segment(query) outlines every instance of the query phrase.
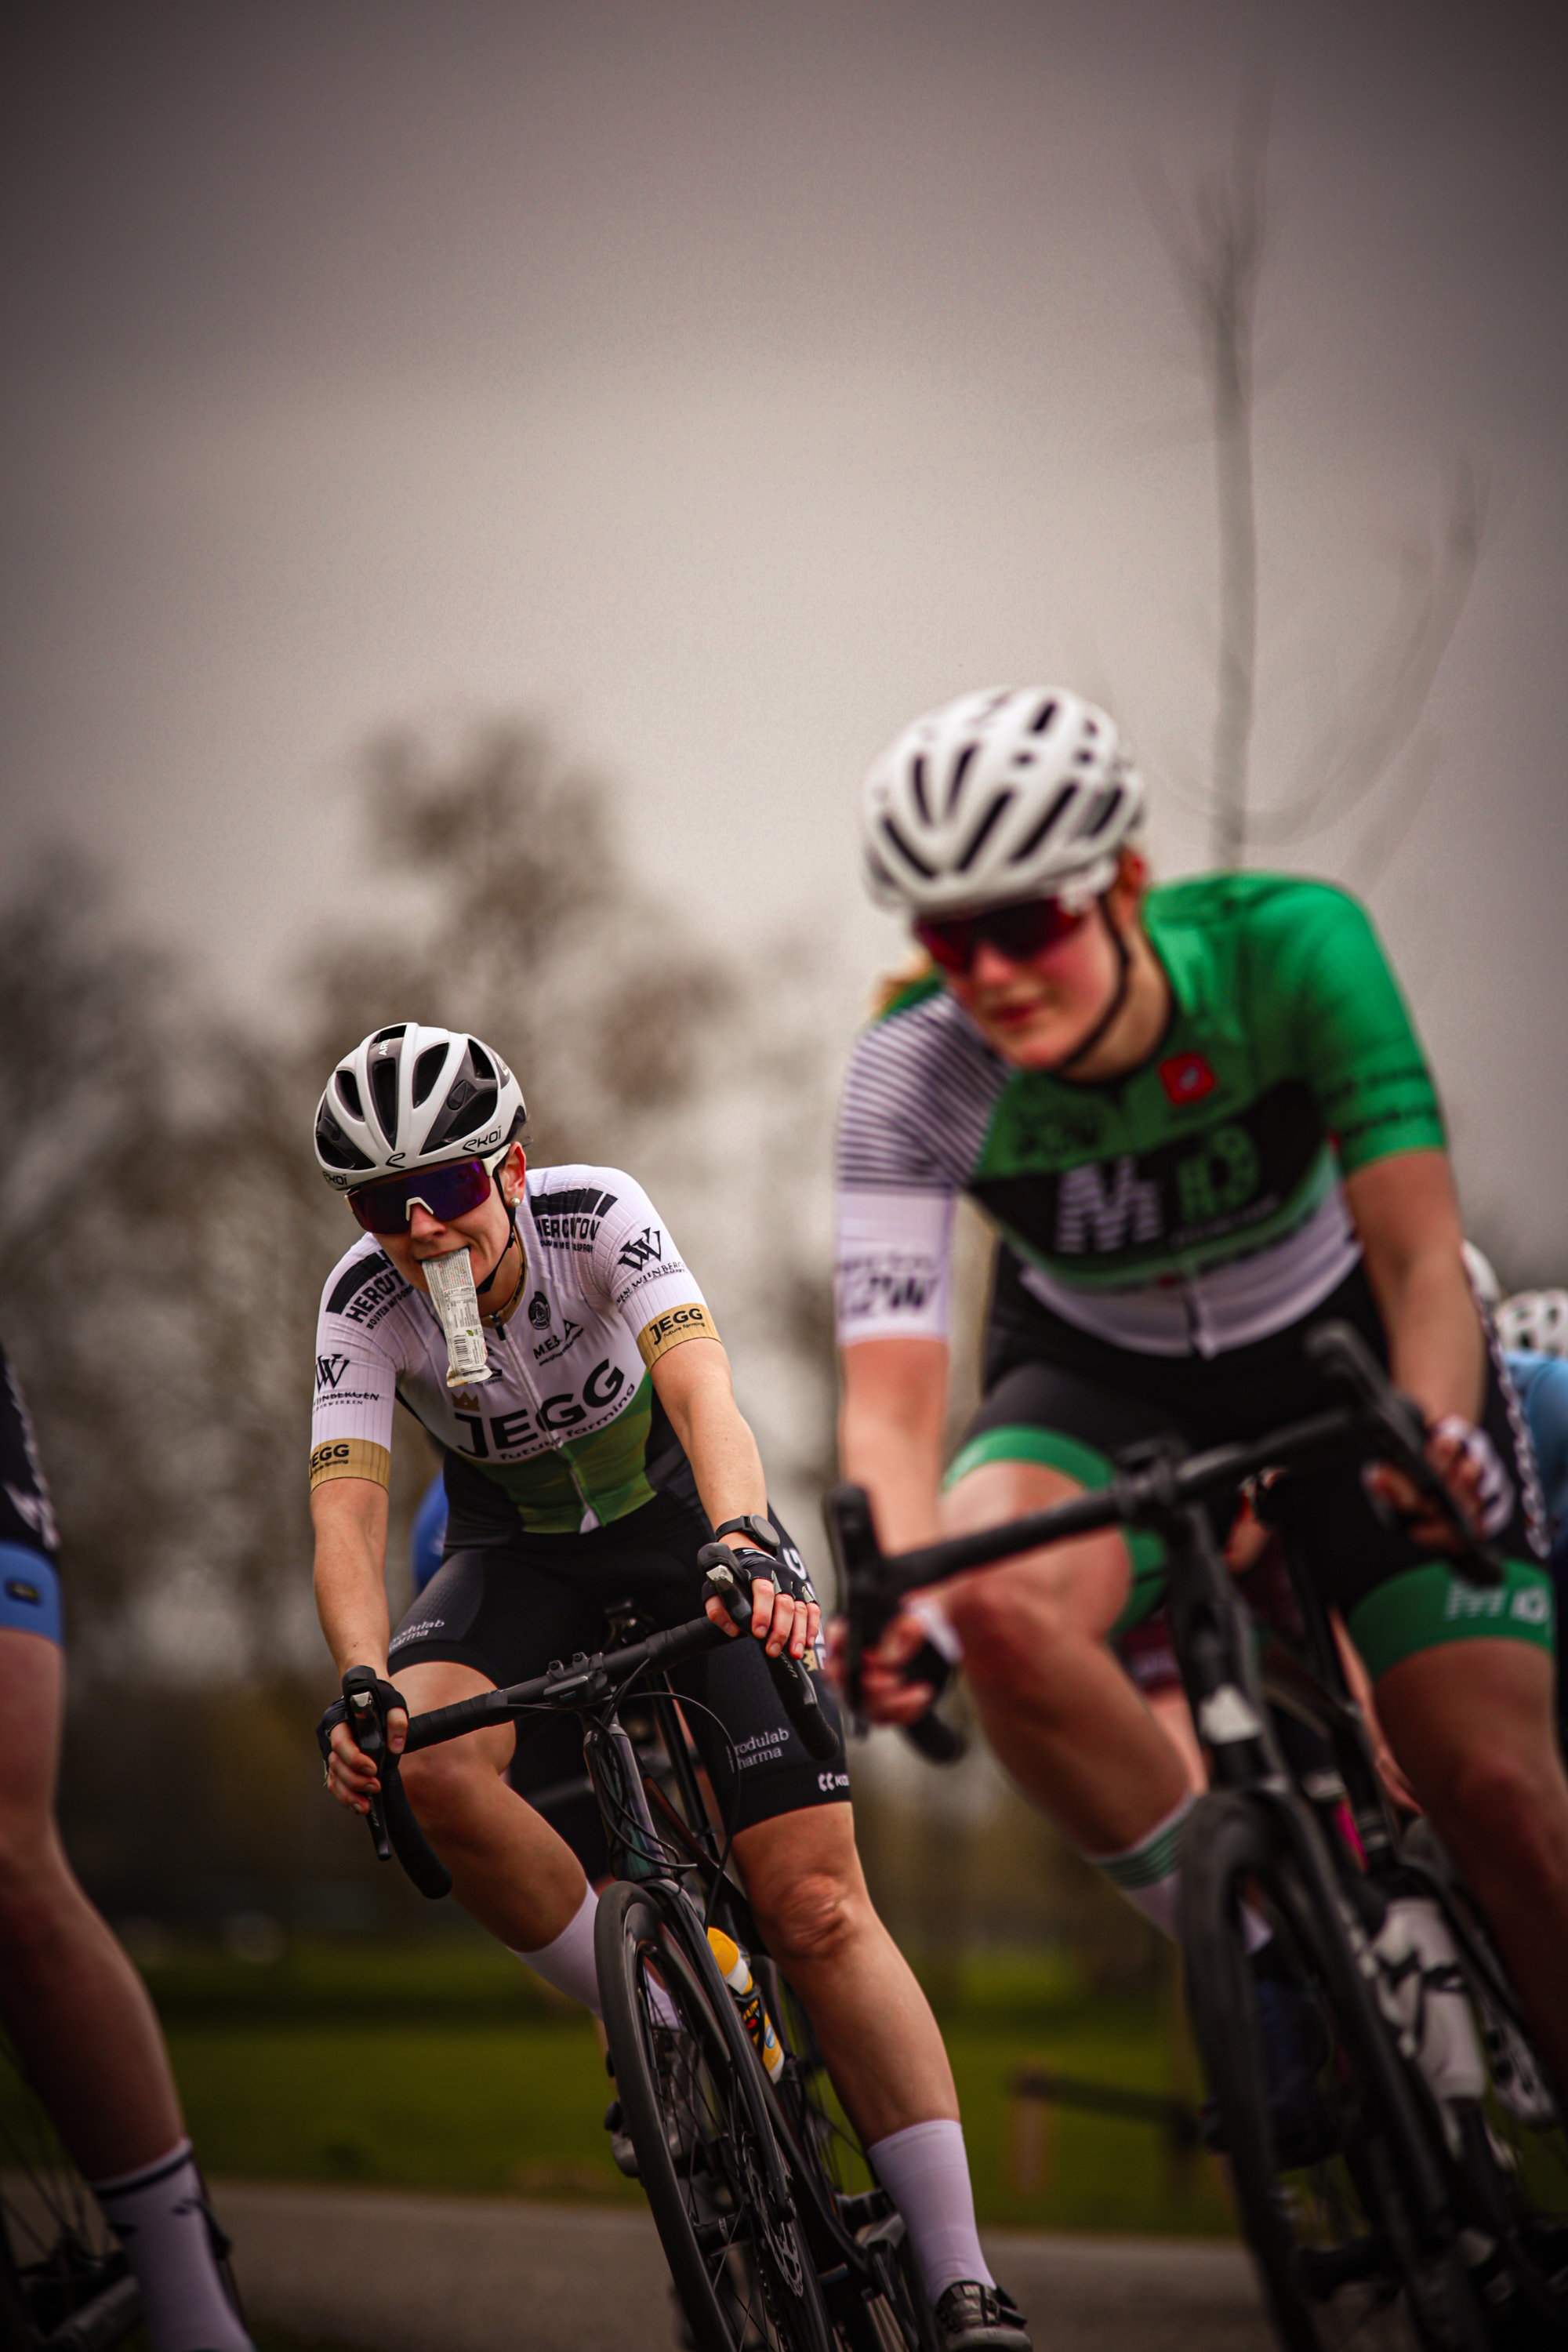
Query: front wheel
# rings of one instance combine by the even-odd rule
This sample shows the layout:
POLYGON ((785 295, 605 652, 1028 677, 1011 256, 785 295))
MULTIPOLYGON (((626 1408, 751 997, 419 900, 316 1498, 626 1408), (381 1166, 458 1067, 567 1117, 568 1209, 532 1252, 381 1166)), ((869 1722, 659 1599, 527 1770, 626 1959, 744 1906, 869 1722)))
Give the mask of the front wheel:
POLYGON ((785 2160, 772 2132, 762 2074, 727 1991, 695 1947, 701 1927, 677 1913, 681 1897, 622 1881, 599 1904, 595 1925, 595 1964, 617 2091, 646 2193, 698 2352, 831 2352, 831 2327, 797 2214, 785 2160))
POLYGON ((1487 2337, 1450 2227, 1415 2206, 1401 2158, 1410 2120, 1393 2112, 1381 2026, 1356 1994, 1351 1954, 1340 1919, 1324 1917, 1268 1807, 1240 1792, 1203 1798, 1184 1839, 1182 1926, 1187 1999, 1247 2236, 1260 2269, 1277 2335, 1290 2352, 1479 2352, 1487 2337))

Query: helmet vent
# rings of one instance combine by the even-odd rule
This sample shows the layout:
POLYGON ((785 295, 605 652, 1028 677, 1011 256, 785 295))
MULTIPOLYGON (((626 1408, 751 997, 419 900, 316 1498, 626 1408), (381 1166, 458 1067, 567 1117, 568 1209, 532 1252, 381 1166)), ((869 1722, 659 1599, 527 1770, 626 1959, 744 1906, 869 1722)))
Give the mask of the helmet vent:
POLYGON ((415 1107, 423 1104, 433 1089, 445 1066, 447 1049, 445 1045, 427 1047, 417 1058, 415 1064, 412 1079, 411 1100, 415 1107))
POLYGON ((385 1041, 403 1037, 405 1034, 407 1024, 401 1024, 392 1025, 376 1032, 370 1041, 373 1045, 385 1041))
POLYGON ((922 877, 929 880, 934 878, 935 869, 916 853, 889 818, 882 817, 881 829, 901 859, 922 877))
POLYGON ((955 763, 948 791, 946 814, 951 816, 956 809, 965 775, 980 747, 973 741, 964 747, 955 763))
POLYGON ((969 871, 984 845, 1001 819, 1013 803, 1016 795, 1011 790, 997 793, 962 854, 955 862, 955 870, 960 872, 969 871))
POLYGON ((315 1132, 318 1158, 327 1165, 346 1171, 368 1169, 373 1165, 348 1139, 323 1102, 318 1113, 315 1132))
POLYGON ((384 1134, 395 1145, 398 1139, 398 1122, 397 1110, 399 1055, 391 1054, 371 1059, 369 1066, 370 1086, 374 1109, 384 1134))
POLYGON ((932 820, 926 790, 926 768, 923 755, 916 755, 911 765, 911 786, 916 803, 922 822, 929 824, 932 820))
POLYGON ((344 1068, 334 1074, 334 1085, 340 1099, 350 1115, 357 1120, 363 1121, 363 1112, 357 1079, 352 1070, 344 1068))
POLYGON ((1015 865, 1026 862, 1057 823, 1064 811, 1074 798, 1078 788, 1075 783, 1069 782, 1061 787, 1037 824, 1013 853, 1010 862, 1015 865))
POLYGON ((1047 730, 1055 717, 1058 707, 1056 699, 1052 698, 1045 702, 1031 723, 1028 731, 1034 734, 1041 734, 1047 730))
POLYGON ((1121 805, 1123 797, 1122 789, 1119 784, 1107 787, 1091 806, 1084 822, 1079 828, 1079 838, 1089 842, 1103 832, 1121 805))

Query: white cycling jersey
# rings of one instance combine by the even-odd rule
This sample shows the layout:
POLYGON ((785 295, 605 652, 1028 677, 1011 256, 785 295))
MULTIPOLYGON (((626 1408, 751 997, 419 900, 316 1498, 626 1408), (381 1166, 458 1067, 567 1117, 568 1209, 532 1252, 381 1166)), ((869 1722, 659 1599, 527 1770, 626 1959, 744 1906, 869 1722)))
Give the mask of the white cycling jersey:
POLYGON ((639 1509, 665 1485, 659 1465, 675 1442, 656 1405, 650 1370, 668 1349, 691 1338, 718 1338, 704 1300, 644 1190, 622 1170, 573 1164, 527 1171, 516 1227, 524 1253, 524 1280, 501 1331, 485 1327, 492 1380, 471 1389, 447 1389, 447 1346, 431 1300, 402 1279, 374 1236, 364 1236, 334 1268, 324 1287, 318 1326, 310 1486, 347 1475, 389 1484, 394 1408, 401 1399, 438 1444, 502 1491, 526 1530, 541 1534, 583 1533, 639 1509))

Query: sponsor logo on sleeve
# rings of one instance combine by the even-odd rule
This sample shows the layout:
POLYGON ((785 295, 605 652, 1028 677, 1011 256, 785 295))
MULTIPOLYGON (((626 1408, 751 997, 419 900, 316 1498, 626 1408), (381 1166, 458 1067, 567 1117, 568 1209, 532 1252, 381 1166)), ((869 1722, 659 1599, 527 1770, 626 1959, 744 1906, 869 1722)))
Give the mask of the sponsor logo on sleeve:
POLYGON ((664 1236, 661 1229, 656 1223, 644 1226, 640 1234, 628 1237, 622 1244, 617 1254, 616 1263, 637 1274, 643 1274, 652 1260, 663 1265, 664 1236))
POLYGON ((590 1187, 541 1192, 531 1197, 530 1205, 538 1236, 544 1246, 582 1254, 591 1251, 605 1213, 615 1204, 615 1196, 590 1187))
POLYGON ((645 1364, 649 1370, 669 1349, 695 1338, 718 1339, 718 1334, 704 1305, 695 1302, 668 1309, 649 1321, 637 1335, 637 1346, 645 1364))
POLYGON ((318 1355, 316 1361, 315 1389, 318 1395, 337 1391, 343 1372, 347 1370, 350 1360, 345 1354, 318 1355))
POLYGON ((838 1314, 847 1322, 877 1315, 921 1312, 937 1294, 940 1278, 940 1264, 932 1255, 892 1251, 840 1261, 837 1272, 838 1314))
POLYGON ((346 1477, 362 1478, 387 1487, 390 1484, 390 1450, 386 1447, 361 1438, 328 1440, 314 1447, 310 1457, 310 1488, 329 1480, 346 1477))
POLYGON ((326 1300, 326 1312, 342 1315, 349 1320, 367 1329, 374 1328, 393 1305, 407 1292, 409 1287, 384 1255, 378 1253, 368 1258, 354 1261, 346 1270, 326 1300))

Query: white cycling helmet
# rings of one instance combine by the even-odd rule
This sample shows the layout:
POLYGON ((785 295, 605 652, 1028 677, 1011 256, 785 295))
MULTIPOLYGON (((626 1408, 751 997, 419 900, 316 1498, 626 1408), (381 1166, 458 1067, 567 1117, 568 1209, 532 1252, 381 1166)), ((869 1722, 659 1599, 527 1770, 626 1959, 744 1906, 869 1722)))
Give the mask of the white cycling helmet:
POLYGON ((499 1055, 468 1033, 397 1023, 369 1034, 335 1069, 319 1103, 315 1124, 315 1155, 328 1182, 342 1191, 417 1168, 482 1156, 498 1159, 526 1123, 526 1111, 519 1083, 499 1055))
POLYGON ((1121 846, 1134 832, 1143 814, 1144 790, 1110 716, 1064 688, 998 688, 965 695, 915 720, 883 751, 868 772, 862 797, 862 831, 869 887, 879 902, 924 917, 940 917, 1047 895, 1086 905, 1110 887, 1121 846))
POLYGON ((1479 1303, 1487 1309, 1496 1311, 1502 1297, 1501 1285, 1489 1261, 1476 1244, 1466 1239, 1461 1245, 1463 1260, 1472 1290, 1479 1303))
POLYGON ((1504 1348, 1561 1357, 1568 1356, 1568 1290, 1556 1288, 1516 1293, 1497 1308, 1495 1322, 1504 1348))

